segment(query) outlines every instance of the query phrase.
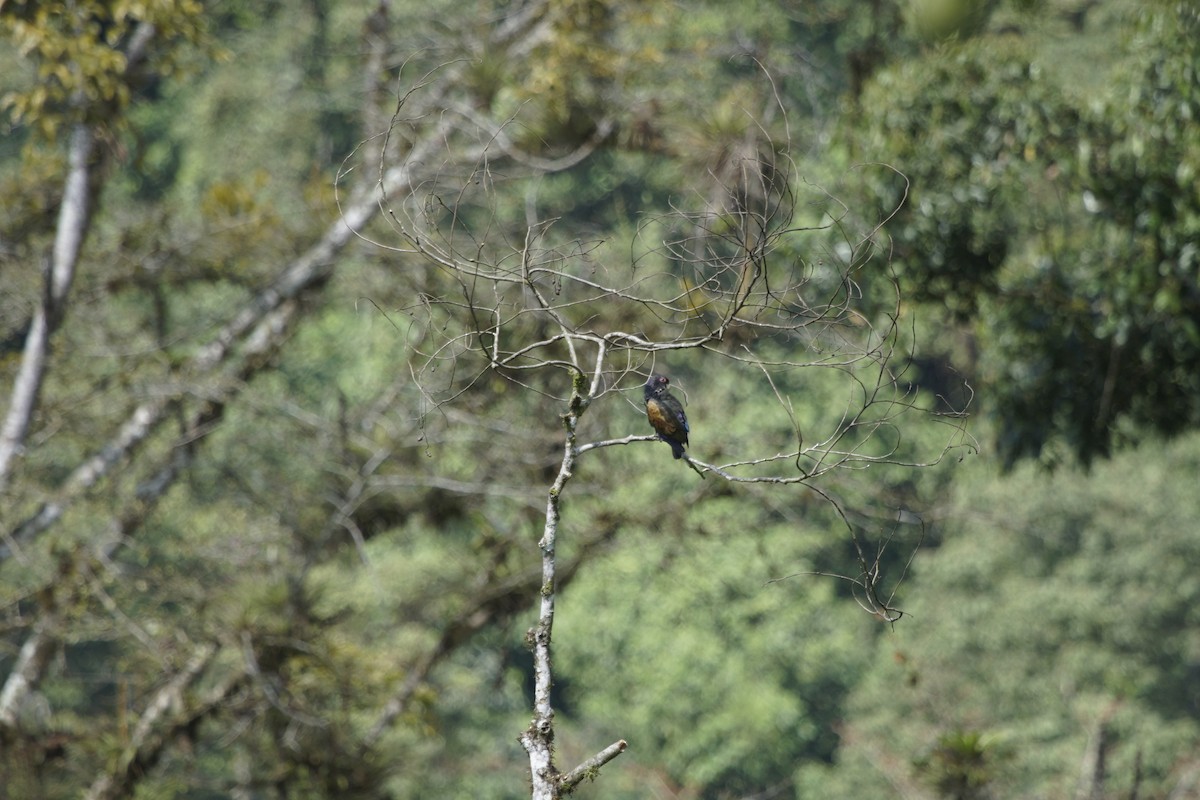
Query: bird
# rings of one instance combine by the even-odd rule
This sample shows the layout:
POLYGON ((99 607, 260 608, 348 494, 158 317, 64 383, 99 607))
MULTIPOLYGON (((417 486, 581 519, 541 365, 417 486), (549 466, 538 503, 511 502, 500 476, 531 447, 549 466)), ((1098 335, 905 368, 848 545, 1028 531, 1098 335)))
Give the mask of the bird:
POLYGON ((668 391, 669 377, 655 373, 650 376, 644 387, 644 396, 648 420, 660 439, 670 445, 675 459, 681 459, 688 444, 689 425, 682 404, 668 391))

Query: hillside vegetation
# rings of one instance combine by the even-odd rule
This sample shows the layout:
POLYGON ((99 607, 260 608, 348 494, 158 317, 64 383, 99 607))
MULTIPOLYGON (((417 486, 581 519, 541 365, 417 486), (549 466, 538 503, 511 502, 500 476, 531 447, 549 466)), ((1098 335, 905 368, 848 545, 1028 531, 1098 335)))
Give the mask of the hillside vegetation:
POLYGON ((487 0, 58 2, 0 2, 0 414, 0 798, 508 798, 574 795, 583 798, 1180 798, 1200 796, 1200 78, 1200 5, 1178 0, 749 0, 487 0), (647 425, 642 387, 651 372, 667 373, 691 424, 688 459, 675 460, 647 425))

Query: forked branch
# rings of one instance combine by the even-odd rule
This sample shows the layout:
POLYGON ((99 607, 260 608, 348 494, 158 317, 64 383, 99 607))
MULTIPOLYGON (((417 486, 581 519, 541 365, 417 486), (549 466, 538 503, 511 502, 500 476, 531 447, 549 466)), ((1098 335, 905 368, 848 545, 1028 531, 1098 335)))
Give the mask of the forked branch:
MULTIPOLYGON (((557 398, 564 408, 562 456, 546 500, 544 529, 539 543, 542 571, 537 624, 527 634, 535 675, 533 720, 519 738, 528 754, 534 800, 560 798, 627 748, 617 741, 564 775, 555 764, 551 648, 557 588, 556 548, 562 522, 562 497, 583 454, 655 439, 645 434, 579 443, 580 421, 590 407, 636 377, 640 385, 657 355, 692 350, 737 369, 756 370, 766 378, 794 429, 794 443, 771 455, 756 454, 719 466, 685 455, 691 469, 737 484, 802 485, 825 495, 815 484, 830 471, 886 464, 930 465, 945 456, 913 461, 898 446, 899 418, 911 413, 929 414, 896 364, 907 361, 898 293, 891 308, 867 309, 855 275, 879 253, 873 234, 842 242, 851 256, 818 266, 801 258, 791 241, 807 233, 839 234, 844 220, 830 215, 817 225, 801 224, 788 152, 786 114, 778 142, 764 123, 751 126, 733 154, 684 195, 703 199, 698 209, 670 207, 643 216, 633 245, 622 254, 602 243, 573 238, 553 209, 538 209, 535 178, 547 172, 572 168, 603 144, 611 122, 598 122, 593 137, 565 156, 522 152, 509 132, 516 118, 490 119, 461 97, 431 109, 414 90, 400 95, 392 124, 412 140, 438 145, 418 155, 424 179, 405 195, 380 198, 398 242, 384 248, 434 267, 418 298, 402 310, 417 322, 413 379, 434 406, 451 403, 488 375, 552 396, 564 375, 570 375, 570 392, 557 398), (774 376, 800 368, 834 370, 849 378, 845 410, 823 435, 807 438, 774 376), (521 219, 503 209, 519 201, 526 209, 521 219)), ((863 559, 864 606, 890 620, 896 613, 878 593, 879 572, 863 559)), ((959 446, 971 447, 958 413, 942 414, 959 446)), ((380 171, 416 169, 417 155, 393 152, 394 164, 380 171)))

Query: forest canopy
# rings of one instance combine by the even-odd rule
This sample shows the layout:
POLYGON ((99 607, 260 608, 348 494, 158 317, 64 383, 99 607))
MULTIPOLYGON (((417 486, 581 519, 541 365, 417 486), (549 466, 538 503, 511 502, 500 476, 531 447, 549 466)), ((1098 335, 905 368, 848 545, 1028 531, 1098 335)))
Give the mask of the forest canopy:
POLYGON ((0 532, 0 793, 10 797, 362 798, 665 797, 1185 797, 1200 782, 1200 640, 1196 480, 1200 461, 1200 5, 1182 0, 847 0, 725 3, 708 0, 495 0, 32 2, 0 1, 0 532), (643 384, 663 372, 691 422, 687 452, 677 461, 647 423, 643 384))

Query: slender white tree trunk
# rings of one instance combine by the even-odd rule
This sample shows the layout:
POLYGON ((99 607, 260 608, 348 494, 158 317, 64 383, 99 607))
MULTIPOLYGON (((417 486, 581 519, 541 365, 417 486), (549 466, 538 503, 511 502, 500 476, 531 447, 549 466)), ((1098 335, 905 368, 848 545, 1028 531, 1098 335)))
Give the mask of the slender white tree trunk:
POLYGON ((534 716, 530 726, 518 737, 529 755, 532 800, 557 800, 567 795, 583 780, 594 778, 599 769, 626 749, 625 740, 616 742, 567 773, 562 775, 553 763, 554 741, 554 712, 551 700, 552 670, 550 651, 556 595, 556 542, 560 518, 560 503, 562 491, 573 476, 579 453, 576 435, 577 425, 599 383, 604 351, 598 356, 595 382, 590 392, 583 374, 578 372, 573 375, 573 389, 567 413, 562 417, 566 434, 560 470, 548 493, 544 532, 539 544, 542 555, 542 577, 538 623, 527 635, 533 653, 535 674, 534 716))
POLYGON ((60 208, 51 262, 47 271, 42 298, 33 313, 21 363, 14 383, 7 413, 0 431, 0 491, 6 485, 16 458, 22 451, 37 404, 46 369, 50 338, 61 321, 75 273, 79 255, 89 224, 90 212, 90 172, 96 137, 88 125, 79 122, 72 130, 69 147, 69 166, 60 208))

